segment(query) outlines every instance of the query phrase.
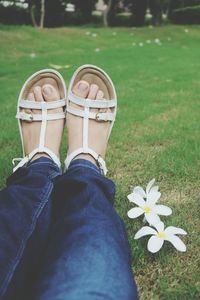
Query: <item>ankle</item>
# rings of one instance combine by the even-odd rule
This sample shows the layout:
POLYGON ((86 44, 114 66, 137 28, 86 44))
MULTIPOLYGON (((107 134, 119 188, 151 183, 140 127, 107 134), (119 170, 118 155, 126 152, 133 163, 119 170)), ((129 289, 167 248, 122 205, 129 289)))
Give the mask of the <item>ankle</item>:
POLYGON ((46 157, 47 158, 52 159, 48 154, 44 153, 37 153, 36 156, 35 154, 31 160, 31 162, 42 157, 46 157))
POLYGON ((87 154, 81 154, 77 156, 74 158, 74 160, 78 159, 82 159, 87 160, 94 164, 94 165, 98 167, 98 165, 96 161, 91 155, 87 154))

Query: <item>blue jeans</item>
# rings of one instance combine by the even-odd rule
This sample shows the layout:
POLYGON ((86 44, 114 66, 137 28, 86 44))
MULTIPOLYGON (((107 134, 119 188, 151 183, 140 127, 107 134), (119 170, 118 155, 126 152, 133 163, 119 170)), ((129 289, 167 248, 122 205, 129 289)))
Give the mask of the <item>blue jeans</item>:
POLYGON ((132 300, 137 299, 137 292, 130 265, 130 252, 125 229, 122 221, 113 208, 115 189, 113 182, 101 175, 97 167, 90 162, 82 159, 74 160, 71 164, 69 169, 63 176, 54 162, 47 158, 41 158, 34 161, 27 166, 19 169, 8 179, 6 188, 0 192, 0 300, 7 300, 86 300, 132 300))

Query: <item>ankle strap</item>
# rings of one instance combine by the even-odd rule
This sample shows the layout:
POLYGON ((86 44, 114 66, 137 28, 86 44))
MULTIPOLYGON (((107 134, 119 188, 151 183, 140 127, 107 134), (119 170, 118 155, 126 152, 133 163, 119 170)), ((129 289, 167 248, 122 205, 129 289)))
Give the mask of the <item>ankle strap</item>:
POLYGON ((15 172, 18 168, 22 167, 30 161, 36 154, 45 153, 57 164, 60 169, 61 165, 59 158, 48 148, 44 147, 40 148, 37 148, 32 151, 29 155, 27 155, 23 158, 14 158, 12 161, 13 165, 15 165, 15 162, 18 161, 20 162, 13 168, 13 172, 15 172))
POLYGON ((93 150, 89 148, 85 149, 84 148, 80 148, 76 150, 75 151, 68 155, 65 161, 65 172, 68 169, 71 162, 75 157, 81 154, 88 154, 92 156, 95 160, 97 162, 97 166, 98 166, 102 174, 106 176, 106 175, 108 171, 106 165, 106 164, 103 158, 94 151, 93 150))

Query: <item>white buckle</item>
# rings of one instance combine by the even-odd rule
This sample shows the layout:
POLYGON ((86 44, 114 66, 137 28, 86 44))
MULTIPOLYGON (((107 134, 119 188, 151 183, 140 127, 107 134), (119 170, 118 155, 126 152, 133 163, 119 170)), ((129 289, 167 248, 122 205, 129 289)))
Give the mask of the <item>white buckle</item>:
POLYGON ((96 159, 99 169, 100 169, 102 174, 106 176, 106 175, 108 171, 106 167, 106 164, 104 160, 101 156, 102 155, 98 155, 97 160, 96 159))
POLYGON ((33 116, 32 112, 27 114, 28 119, 26 121, 30 123, 33 121, 33 116))
POLYGON ((99 111, 97 114, 96 112, 95 119, 97 122, 101 122, 105 121, 101 119, 101 114, 99 111))
POLYGON ((30 122, 31 123, 32 122, 34 117, 33 116, 32 112, 30 113, 21 112, 21 116, 20 119, 26 122, 30 122))

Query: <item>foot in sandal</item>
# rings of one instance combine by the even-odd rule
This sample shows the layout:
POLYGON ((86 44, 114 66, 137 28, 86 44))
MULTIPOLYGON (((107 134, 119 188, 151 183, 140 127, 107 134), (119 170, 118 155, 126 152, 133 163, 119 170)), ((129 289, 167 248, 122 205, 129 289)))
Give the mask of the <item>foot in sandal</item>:
POLYGON ((18 101, 17 113, 16 117, 18 117, 24 158, 19 159, 15 159, 12 161, 20 161, 14 169, 14 171, 23 166, 28 162, 43 156, 50 157, 60 168, 59 151, 65 120, 64 108, 66 104, 66 89, 64 81, 61 75, 57 72, 53 70, 42 70, 32 75, 25 83, 20 93, 18 101))
MULTIPOLYGON (((45 143, 47 148, 51 149, 52 152, 56 154, 57 157, 59 157, 59 151, 64 125, 64 119, 49 121, 47 125, 45 143)), ((32 152, 38 146, 39 142, 41 123, 39 122, 32 122, 22 121, 22 132, 23 136, 25 153, 28 154, 32 152)), ((34 87, 32 91, 28 95, 27 100, 39 102, 46 101, 46 102, 55 101, 60 99, 59 91, 52 85, 47 84, 41 87, 39 86, 34 87)), ((33 160, 43 156, 50 157, 45 153, 38 153, 31 159, 33 160)), ((30 114, 37 114, 38 112, 37 110, 23 109, 24 112, 30 114)), ((61 107, 56 109, 52 109, 50 113, 59 113, 64 111, 61 107)))
POLYGON ((67 169, 72 159, 86 159, 97 165, 106 176, 107 170, 104 159, 106 152, 107 144, 115 118, 116 112, 116 94, 111 80, 106 73, 105 73, 100 69, 94 66, 83 66, 75 72, 75 74, 72 79, 69 89, 67 111, 68 145, 69 145, 68 154, 65 164, 67 169))

